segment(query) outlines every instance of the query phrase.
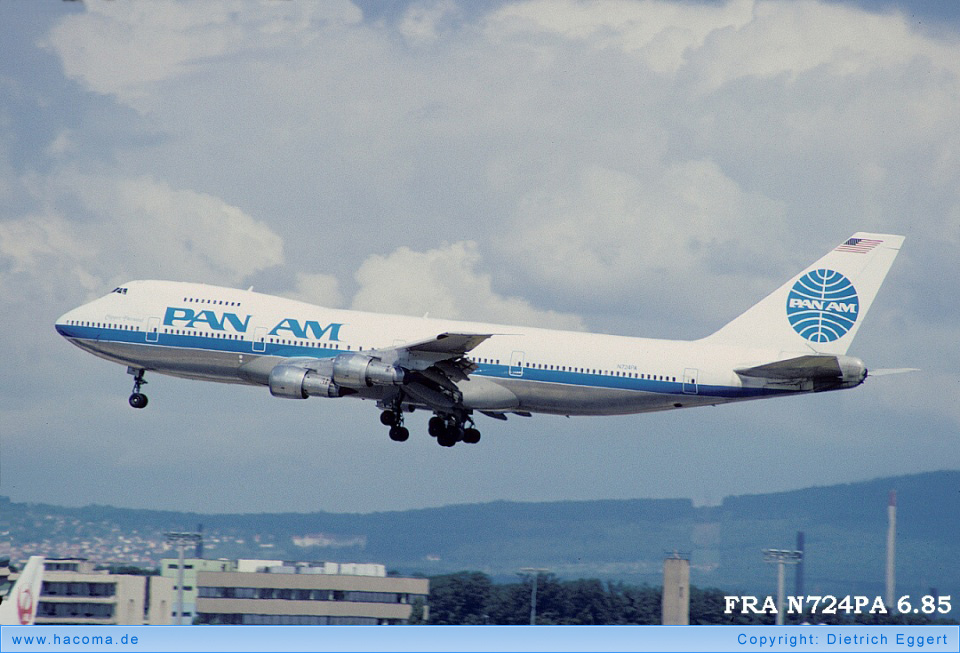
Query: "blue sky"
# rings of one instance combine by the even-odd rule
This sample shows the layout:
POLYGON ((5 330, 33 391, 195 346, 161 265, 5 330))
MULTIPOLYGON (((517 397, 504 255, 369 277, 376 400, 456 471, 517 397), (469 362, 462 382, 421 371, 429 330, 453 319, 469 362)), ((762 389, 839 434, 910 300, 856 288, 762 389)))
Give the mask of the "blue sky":
POLYGON ((219 511, 369 511, 498 500, 683 497, 710 504, 727 495, 782 490, 960 466, 960 321, 956 304, 960 237, 960 18, 950 3, 686 2, 415 2, 392 5, 340 2, 189 3, 59 2, 0 2, 0 356, 8 373, 0 384, 0 493, 20 501, 219 511), (850 352, 874 367, 921 367, 923 373, 874 379, 853 392, 624 418, 536 418, 484 423, 481 446, 440 449, 413 418, 413 435, 403 447, 388 440, 371 405, 348 401, 283 402, 263 390, 152 377, 149 409, 134 412, 125 404, 131 383, 123 368, 88 356, 60 339, 51 326, 57 316, 131 278, 166 278, 247 287, 332 306, 660 337, 695 338, 711 333, 857 230, 906 234, 906 244, 850 352))

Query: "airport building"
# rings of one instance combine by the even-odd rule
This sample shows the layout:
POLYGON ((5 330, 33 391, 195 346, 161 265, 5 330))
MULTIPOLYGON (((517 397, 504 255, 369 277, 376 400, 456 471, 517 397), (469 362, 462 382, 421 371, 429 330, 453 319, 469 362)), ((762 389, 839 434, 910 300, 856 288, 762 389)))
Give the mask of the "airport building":
POLYGON ((172 584, 169 580, 155 576, 116 574, 95 570, 95 564, 83 558, 47 558, 44 564, 43 579, 36 619, 36 624, 155 625, 170 624, 170 608, 173 597, 172 584))
POLYGON ((197 575, 196 623, 211 624, 297 625, 407 624, 417 609, 423 619, 427 617, 429 579, 387 576, 384 566, 371 564, 316 563, 240 560, 235 571, 200 571, 197 575))
POLYGON ((224 572, 237 570, 237 561, 224 559, 211 560, 198 558, 185 558, 183 568, 183 581, 182 606, 179 605, 181 595, 179 585, 179 558, 166 558, 161 560, 160 568, 162 577, 170 579, 173 585, 173 599, 170 612, 171 624, 182 624, 187 625, 192 624, 196 616, 197 584, 198 573, 215 571, 224 572), (182 611, 182 619, 179 617, 182 611))
POLYGON ((689 625, 690 589, 690 565, 689 554, 683 555, 675 552, 664 560, 662 598, 661 602, 662 610, 662 625, 689 625))

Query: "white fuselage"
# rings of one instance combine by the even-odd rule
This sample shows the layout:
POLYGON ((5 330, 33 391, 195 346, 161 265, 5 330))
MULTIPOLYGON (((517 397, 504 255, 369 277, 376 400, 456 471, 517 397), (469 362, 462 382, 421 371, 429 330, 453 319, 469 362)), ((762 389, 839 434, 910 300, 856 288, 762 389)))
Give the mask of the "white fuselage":
MULTIPOLYGON (((379 352, 449 332, 494 334, 468 353, 476 368, 459 386, 463 394, 463 407, 470 410, 571 415, 607 415, 637 413, 812 391, 813 385, 797 382, 774 383, 741 378, 734 370, 785 358, 784 351, 736 347, 703 341, 671 341, 331 309, 265 294, 200 284, 162 281, 133 281, 99 299, 66 313, 56 323, 58 332, 79 347, 98 356, 140 370, 193 379, 267 386, 271 370, 284 361, 331 358, 346 352, 379 352)), ((384 399, 384 387, 369 387, 350 396, 378 400, 384 399)), ((408 398, 404 403, 417 408, 417 401, 408 398)))

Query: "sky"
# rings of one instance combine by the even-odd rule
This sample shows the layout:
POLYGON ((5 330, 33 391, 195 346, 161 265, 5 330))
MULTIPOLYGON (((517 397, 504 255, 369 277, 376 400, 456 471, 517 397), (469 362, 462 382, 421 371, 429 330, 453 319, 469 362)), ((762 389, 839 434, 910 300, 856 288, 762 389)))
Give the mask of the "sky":
POLYGON ((686 497, 703 506, 732 495, 779 491, 960 467, 960 25, 960 10, 953 3, 776 1, 418 2, 80 2, 0 0, 0 439, 0 494, 17 501, 219 512, 369 512, 477 502, 686 497), (334 307, 689 340, 709 335, 858 230, 906 235, 904 246, 850 351, 873 368, 917 367, 920 373, 879 377, 846 392, 627 417, 478 419, 480 445, 440 448, 426 433, 426 414, 410 416, 411 440, 390 442, 371 403, 347 400, 279 401, 263 388, 221 385, 148 375, 150 406, 139 412, 126 404, 133 383, 123 367, 88 355, 62 339, 53 328, 56 317, 128 280, 147 278, 197 281, 258 290, 334 307))

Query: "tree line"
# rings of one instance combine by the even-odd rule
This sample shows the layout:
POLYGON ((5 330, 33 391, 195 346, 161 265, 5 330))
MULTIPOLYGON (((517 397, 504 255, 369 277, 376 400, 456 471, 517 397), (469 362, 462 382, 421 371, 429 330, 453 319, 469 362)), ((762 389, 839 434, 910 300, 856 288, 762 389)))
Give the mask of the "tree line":
MULTIPOLYGON (((660 587, 601 581, 596 579, 562 580, 550 573, 541 573, 536 578, 536 623, 546 625, 654 625, 662 623, 662 591, 660 587)), ((530 623, 533 576, 527 576, 515 583, 494 583, 488 575, 473 570, 430 577, 429 610, 416 605, 411 622, 444 625, 521 625, 530 623)), ((774 615, 725 613, 725 595, 734 593, 715 588, 702 589, 690 586, 689 624, 774 625, 774 615)), ((936 622, 922 615, 813 615, 787 615, 786 623, 812 623, 911 624, 956 623, 941 620, 936 622)))

